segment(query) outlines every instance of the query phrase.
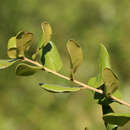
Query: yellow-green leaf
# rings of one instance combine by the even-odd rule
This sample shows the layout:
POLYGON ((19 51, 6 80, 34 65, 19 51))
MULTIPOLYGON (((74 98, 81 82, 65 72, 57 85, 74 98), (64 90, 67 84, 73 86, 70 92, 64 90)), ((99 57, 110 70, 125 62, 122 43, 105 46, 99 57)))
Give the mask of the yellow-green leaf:
POLYGON ((70 58, 71 67, 72 73, 72 77, 73 79, 73 75, 76 71, 79 66, 82 62, 83 58, 82 50, 80 46, 81 45, 78 45, 76 41, 72 40, 69 40, 67 43, 67 48, 70 58))
POLYGON ((80 90, 80 87, 67 87, 58 85, 48 84, 40 83, 40 86, 44 89, 50 92, 60 93, 69 92, 75 92, 80 90))
POLYGON ((52 29, 49 23, 45 22, 44 21, 41 25, 43 33, 43 44, 47 44, 51 39, 52 31, 52 29))
POLYGON ((17 57, 17 53, 16 42, 16 37, 15 36, 11 38, 10 38, 8 42, 8 57, 11 58, 16 58, 17 57))
POLYGON ((116 74, 109 68, 105 68, 103 71, 103 74, 102 74, 105 85, 105 94, 108 95, 112 94, 113 93, 118 89, 119 85, 119 80, 116 74))
POLYGON ((30 65, 24 63, 20 63, 22 64, 17 65, 15 72, 16 72, 16 75, 23 76, 28 76, 32 75, 37 72, 37 71, 43 69, 40 67, 38 67, 30 65))
POLYGON ((24 51, 28 50, 30 48, 33 37, 33 34, 31 33, 26 32, 22 31, 18 33, 16 37, 16 46, 18 51, 18 55, 17 53, 18 57, 23 57, 24 55, 24 51))
POLYGON ((51 40, 52 30, 51 25, 47 22, 43 22, 41 25, 42 30, 42 34, 40 43, 39 44, 38 49, 41 48, 51 40))
POLYGON ((46 22, 44 22, 41 24, 42 30, 42 34, 41 39, 38 46, 36 53, 33 54, 32 59, 34 59, 34 61, 37 57, 37 55, 40 55, 41 57, 41 50, 50 40, 51 42, 52 29, 50 24, 46 22))

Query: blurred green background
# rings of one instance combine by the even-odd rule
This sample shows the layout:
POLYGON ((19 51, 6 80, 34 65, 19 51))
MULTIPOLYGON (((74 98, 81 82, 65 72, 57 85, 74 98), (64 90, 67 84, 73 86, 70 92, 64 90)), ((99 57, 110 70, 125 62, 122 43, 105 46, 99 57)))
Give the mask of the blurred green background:
MULTIPOLYGON (((57 46, 58 49, 61 54, 62 59, 64 63, 64 67, 61 72, 69 76, 69 62, 66 47, 67 39, 76 39, 83 49, 84 55, 84 61, 76 74, 76 78, 86 84, 89 78, 97 74, 98 68, 99 44, 102 43, 106 46, 110 54, 112 66, 115 71, 119 76, 121 81, 121 85, 120 89, 123 95, 123 100, 124 100, 130 103, 130 59, 129 61, 130 53, 130 0, 72 0, 70 1, 54 0, 4 0, 0 2, 0 59, 7 58, 7 43, 9 38, 15 35, 18 31, 22 30, 34 33, 34 39, 32 51, 33 51, 41 37, 41 28, 40 24, 44 21, 48 21, 52 25, 53 31, 53 40, 57 46)), ((101 108, 93 99, 93 94, 86 90, 71 94, 52 94, 41 89, 38 84, 39 82, 52 83, 56 83, 66 85, 71 85, 71 83, 52 75, 44 72, 40 72, 30 77, 17 77, 14 72, 15 66, 8 69, 0 71, 0 130, 83 130, 87 126, 91 130, 105 130, 105 129, 101 115, 101 108)), ((114 103, 112 104, 114 111, 125 113, 130 111, 127 107, 114 103)), ((130 130, 130 122, 123 127, 119 130, 130 130)))

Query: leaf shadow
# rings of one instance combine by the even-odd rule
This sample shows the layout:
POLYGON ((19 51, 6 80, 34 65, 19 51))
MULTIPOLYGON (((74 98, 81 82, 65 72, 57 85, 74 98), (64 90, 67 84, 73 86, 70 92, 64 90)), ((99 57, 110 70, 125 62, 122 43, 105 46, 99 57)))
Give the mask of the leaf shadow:
POLYGON ((51 51, 52 47, 53 46, 49 43, 47 43, 42 50, 42 55, 41 59, 43 66, 45 63, 45 55, 49 52, 51 51))

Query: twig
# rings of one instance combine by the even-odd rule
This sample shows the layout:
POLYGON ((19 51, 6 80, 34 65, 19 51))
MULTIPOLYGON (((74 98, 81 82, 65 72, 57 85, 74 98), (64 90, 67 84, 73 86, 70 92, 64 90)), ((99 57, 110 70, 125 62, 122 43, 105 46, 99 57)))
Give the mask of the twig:
MULTIPOLYGON (((103 91, 99 89, 94 88, 83 83, 79 81, 75 80, 70 80, 72 79, 59 73, 49 69, 35 61, 33 61, 25 57, 24 56, 24 60, 33 64, 35 64, 35 65, 43 68, 43 70, 51 73, 57 76, 67 80, 71 81, 76 84, 82 87, 80 88, 83 89, 87 89, 98 93, 103 94, 103 91)), ((120 104, 122 104, 126 106, 130 107, 130 104, 113 96, 112 94, 110 97, 111 98, 120 104)))
POLYGON ((130 104, 124 101, 117 98, 112 95, 110 97, 117 102, 126 106, 130 107, 130 104))

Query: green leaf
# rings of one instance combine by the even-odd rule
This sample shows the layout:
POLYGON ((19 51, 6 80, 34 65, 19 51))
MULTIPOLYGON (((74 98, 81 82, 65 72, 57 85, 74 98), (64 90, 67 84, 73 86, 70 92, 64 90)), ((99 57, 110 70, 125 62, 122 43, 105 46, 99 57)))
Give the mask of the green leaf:
POLYGON ((116 90, 113 94, 113 96, 119 99, 122 99, 122 95, 120 91, 118 90, 116 90))
POLYGON ((105 121, 106 122, 110 124, 114 124, 120 126, 122 126, 126 124, 130 119, 130 113, 126 114, 116 113, 108 113, 110 114, 105 114, 103 117, 103 118, 105 121))
POLYGON ((14 59, 11 59, 13 60, 9 59, 7 60, 0 60, 0 69, 4 69, 11 66, 12 65, 18 60, 14 59))
POLYGON ((102 76, 102 73, 104 69, 104 68, 108 67, 106 68, 111 68, 109 55, 107 51, 107 50, 103 44, 100 44, 100 52, 99 57, 100 55, 99 66, 99 72, 97 76, 98 77, 93 77, 89 79, 88 84, 93 87, 96 88, 97 88, 103 85, 104 83, 102 76))
POLYGON ((76 71, 79 66, 82 62, 83 58, 82 50, 80 46, 78 45, 76 41, 72 40, 69 40, 67 43, 67 49, 70 57, 70 61, 71 65, 72 75, 71 75, 73 79, 73 75, 76 71))
POLYGON ((107 130, 117 130, 118 128, 118 126, 116 125, 111 124, 107 124, 106 128, 107 126, 107 130))
POLYGON ((89 79, 88 84, 89 85, 92 87, 97 88, 101 85, 100 82, 97 81, 97 77, 93 77, 89 79))
POLYGON ((32 59, 36 59, 38 54, 41 55, 41 51, 40 50, 51 40, 52 30, 52 29, 49 23, 45 22, 44 21, 41 25, 42 29, 42 36, 40 41, 38 45, 38 47, 36 53, 33 54, 32 59))
POLYGON ((40 86, 44 89, 50 92, 58 93, 71 92, 75 92, 80 90, 80 87, 67 87, 63 86, 55 85, 48 84, 40 83, 40 86))
POLYGON ((32 75, 37 72, 37 71, 43 69, 40 67, 32 66, 24 63, 20 63, 22 64, 17 65, 15 72, 16 72, 16 75, 23 76, 28 76, 32 75))
POLYGON ((88 84, 89 85, 93 87, 95 87, 96 79, 96 77, 93 77, 89 79, 88 84))
MULTIPOLYGON (((109 103, 106 98, 106 101, 104 102, 104 103, 102 102, 101 106, 102 105, 102 112, 103 112, 103 116, 104 114, 108 114, 108 113, 114 113, 113 109, 111 108, 111 106, 109 105, 109 103), (105 102, 106 102, 106 103, 105 102), (108 102, 108 103, 107 102, 108 102), (105 104, 104 104, 105 103, 105 104)), ((104 122, 107 130, 117 130, 118 126, 114 124, 110 124, 108 122, 105 122, 105 119, 104 122)), ((109 99, 108 100, 109 100, 109 99)))
POLYGON ((33 34, 31 33, 26 32, 22 31, 18 33, 16 37, 16 46, 18 51, 18 55, 17 53, 18 57, 23 57, 24 55, 24 51, 26 51, 30 48, 33 37, 33 34))
POLYGON ((104 68, 108 67, 106 68, 111 68, 110 62, 110 58, 108 53, 107 50, 103 44, 100 44, 100 60, 99 71, 102 76, 102 72, 104 69, 104 68))
POLYGON ((17 57, 17 53, 16 42, 16 37, 15 36, 11 38, 10 38, 8 42, 8 57, 11 58, 16 58, 17 57))
MULTIPOLYGON (((111 68, 110 62, 110 58, 108 53, 107 50, 103 44, 100 44, 100 54, 99 67, 99 73, 97 77, 97 81, 99 85, 100 83, 100 86, 104 84, 102 76, 102 73, 104 69, 104 68, 108 67, 106 68, 111 68)), ((98 87, 99 87, 99 86, 98 85, 98 87)))
POLYGON ((105 95, 107 95, 108 96, 115 92, 118 88, 119 86, 119 80, 115 73, 109 68, 105 68, 103 71, 103 78, 105 85, 105 91, 104 89, 105 95))
POLYGON ((44 48, 40 51, 42 51, 42 54, 41 61, 44 66, 50 69, 55 71, 59 71, 60 70, 62 66, 62 62, 58 51, 55 45, 55 44, 50 41, 50 42, 47 43, 45 47, 44 45, 44 48))

